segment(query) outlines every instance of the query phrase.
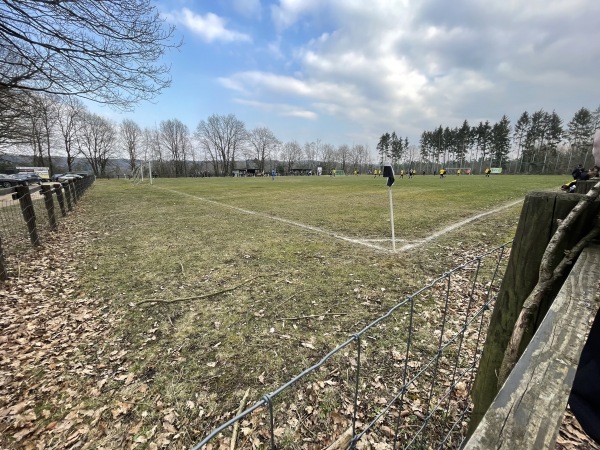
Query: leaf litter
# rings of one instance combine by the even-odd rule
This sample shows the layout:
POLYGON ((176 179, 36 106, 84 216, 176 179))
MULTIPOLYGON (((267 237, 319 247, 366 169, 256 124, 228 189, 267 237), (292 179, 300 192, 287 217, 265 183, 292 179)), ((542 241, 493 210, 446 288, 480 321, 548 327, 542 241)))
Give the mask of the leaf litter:
MULTIPOLYGON (((150 448, 187 448, 198 437, 197 430, 202 422, 220 423, 233 417, 235 411, 208 410, 197 398, 179 402, 168 399, 152 388, 147 367, 142 373, 135 366, 131 354, 136 351, 115 332, 126 326, 109 299, 84 292, 78 280, 77 267, 85 257, 85 245, 102 237, 102 233, 90 230, 82 222, 66 221, 60 233, 47 237, 42 247, 19 256, 8 256, 8 267, 19 266, 19 273, 0 286, 0 443, 0 447, 29 449, 48 448, 150 448)), ((279 417, 273 433, 284 448, 318 449, 330 445, 350 427, 353 408, 351 389, 344 389, 354 381, 347 374, 356 368, 357 360, 346 353, 346 364, 338 363, 320 370, 310 380, 295 387, 276 407, 279 417)), ((356 425, 359 430, 372 418, 375 411, 384 406, 395 392, 382 374, 367 372, 362 385, 369 394, 360 399, 356 425)), ((269 441, 268 412, 261 408, 241 421, 237 448, 261 448, 269 441)), ((422 388, 417 383, 409 389, 403 408, 391 408, 391 421, 401 418, 409 431, 411 424, 423 419, 422 388)), ((596 448, 568 411, 557 444, 559 449, 596 448)), ((383 423, 376 430, 359 441, 356 448, 389 449, 395 433, 390 423, 383 423)), ((400 367, 405 357, 404 352, 391 347, 388 352, 373 356, 393 367, 400 367)), ((453 387, 452 403, 468 402, 467 384, 460 382, 453 387)), ((221 436, 205 448, 212 450, 231 447, 230 437, 221 436)), ((322 351, 313 341, 305 340, 298 344, 310 350, 322 351)), ((408 361, 408 367, 416 371, 420 366, 418 359, 408 361)), ((374 295, 357 291, 357 296, 368 302, 374 295)), ((453 314, 462 309, 459 298, 453 300, 453 314)), ((148 330, 148 341, 156 340, 156 327, 148 330)), ((449 328, 460 328, 460 319, 450 319, 449 328)), ((468 290, 468 280, 455 279, 454 283, 464 282, 463 292, 468 290)), ((426 320, 431 320, 437 313, 423 311, 426 320)), ((261 384, 265 383, 264 372, 256 377, 261 384)), ((218 365, 216 360, 206 364, 211 368, 218 365)), ((450 405, 449 411, 456 411, 455 405, 450 405)))

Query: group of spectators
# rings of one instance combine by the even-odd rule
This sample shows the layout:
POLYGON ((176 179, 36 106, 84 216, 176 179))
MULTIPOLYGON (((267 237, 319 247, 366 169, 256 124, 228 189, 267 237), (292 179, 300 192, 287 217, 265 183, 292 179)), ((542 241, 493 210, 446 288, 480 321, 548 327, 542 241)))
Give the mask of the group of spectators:
POLYGON ((581 164, 580 164, 573 170, 572 175, 574 180, 588 180, 592 178, 598 177, 600 169, 597 165, 587 170, 583 168, 581 164))
POLYGON ((573 180, 561 186, 561 190, 565 191, 570 193, 575 192, 577 181, 582 180, 582 181, 591 179, 599 177, 600 168, 596 165, 586 171, 580 163, 572 172, 573 180))

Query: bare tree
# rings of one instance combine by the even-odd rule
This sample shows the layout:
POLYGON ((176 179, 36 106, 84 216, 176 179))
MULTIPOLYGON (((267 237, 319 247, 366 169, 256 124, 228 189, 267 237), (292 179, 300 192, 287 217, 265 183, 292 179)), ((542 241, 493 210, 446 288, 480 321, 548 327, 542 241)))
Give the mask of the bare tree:
POLYGON ((297 141, 292 141, 284 144, 279 157, 286 163, 287 169, 287 173, 291 173, 294 164, 302 158, 303 154, 302 149, 300 145, 297 141))
POLYGON ((337 153, 337 158, 338 160, 341 164, 341 169, 345 171, 346 171, 346 166, 349 161, 351 157, 351 151, 349 146, 345 144, 341 144, 343 145, 338 146, 337 153))
POLYGON ((43 134, 41 122, 41 118, 36 107, 34 96, 31 96, 32 102, 28 105, 26 110, 22 112, 25 117, 27 117, 28 123, 28 142, 33 152, 33 165, 38 166, 44 166, 43 138, 43 134))
POLYGON ((165 150, 162 143, 160 131, 155 127, 153 128, 145 128, 143 140, 144 146, 144 159, 150 159, 152 162, 152 172, 157 176, 166 176, 169 172, 168 162, 164 154, 165 150))
POLYGON ((41 121, 41 125, 43 134, 43 144, 47 159, 47 164, 51 172, 54 170, 54 166, 51 155, 56 129, 58 104, 59 100, 58 96, 49 94, 42 94, 37 96, 36 104, 41 121))
POLYGON ((77 155, 79 150, 76 145, 76 136, 82 121, 83 116, 85 112, 85 107, 81 101, 74 97, 66 97, 57 106, 57 126, 61 141, 64 148, 67 160, 67 168, 70 173, 73 169, 73 163, 77 155))
POLYGON ((201 148, 208 152, 213 162, 216 176, 226 176, 231 175, 236 155, 240 151, 247 140, 247 132, 244 123, 236 118, 234 114, 230 114, 226 116, 212 115, 205 121, 200 121, 195 135, 201 148))
POLYGON ((271 157, 280 143, 271 130, 265 127, 259 127, 254 129, 249 133, 248 140, 252 151, 253 157, 257 163, 257 167, 259 171, 264 172, 265 168, 265 160, 271 157))
POLYGON ((82 119, 81 127, 78 134, 78 146, 80 151, 91 166, 93 171, 96 176, 105 176, 108 162, 110 158, 116 156, 116 145, 117 133, 115 124, 102 116, 88 112, 83 115, 82 119))
POLYGON ((51 146, 52 136, 56 119, 56 97, 45 94, 30 95, 30 101, 27 108, 23 113, 27 118, 29 123, 29 142, 33 152, 33 164, 39 166, 45 166, 47 162, 52 171, 51 146))
POLYGON ((179 120, 174 118, 173 120, 162 121, 159 126, 160 130, 161 140, 162 145, 171 153, 171 159, 174 176, 187 176, 186 161, 188 154, 191 150, 190 133, 188 127, 179 120))
POLYGON ((164 21, 151 0, 99 0, 0 0, 0 88, 17 89, 58 94, 75 95, 128 110, 137 101, 153 98, 170 84, 169 66, 158 64, 166 49, 179 46, 173 42, 174 27, 164 27, 164 21))
POLYGON ((323 163, 325 171, 328 172, 336 168, 336 164, 337 154, 335 147, 331 144, 325 144, 321 146, 321 160, 323 163))
POLYGON ((28 110, 31 100, 31 95, 25 92, 15 89, 9 89, 0 87, 0 147, 11 145, 28 143, 30 137, 28 121, 26 115, 22 113, 28 110))
POLYGON ((314 163, 318 162, 317 159, 318 153, 317 148, 317 144, 314 142, 306 142, 304 146, 304 151, 305 157, 307 161, 311 168, 314 166, 314 163))
POLYGON ((139 125, 134 121, 130 119, 124 119, 121 124, 120 129, 120 134, 121 142, 125 150, 128 157, 130 170, 133 172, 137 165, 137 161, 139 158, 142 135, 142 131, 139 125))

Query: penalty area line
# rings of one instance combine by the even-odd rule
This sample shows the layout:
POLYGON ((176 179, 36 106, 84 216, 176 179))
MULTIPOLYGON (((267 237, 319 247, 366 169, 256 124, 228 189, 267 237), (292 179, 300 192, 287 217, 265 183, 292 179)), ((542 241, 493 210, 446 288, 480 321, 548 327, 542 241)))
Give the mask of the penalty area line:
MULTIPOLYGON (((450 225, 433 233, 427 237, 402 246, 396 249, 396 252, 391 249, 374 244, 373 242, 390 242, 391 238, 383 239, 356 239, 317 227, 287 219, 230 205, 213 200, 174 190, 158 186, 156 188, 193 198, 208 203, 231 209, 242 213, 259 217, 283 223, 324 235, 346 242, 392 254, 422 246, 446 234, 488 215, 494 214, 523 202, 524 199, 516 200, 491 210, 480 213, 463 220, 450 225)), ((406 239, 397 239, 397 241, 406 242, 406 239)))
POLYGON ((424 245, 434 240, 443 235, 453 231, 459 228, 488 215, 494 214, 523 202, 525 199, 519 199, 488 211, 475 215, 461 221, 455 223, 435 232, 427 237, 414 243, 404 245, 398 249, 399 251, 408 250, 424 245))
POLYGON ((231 209, 243 213, 276 221, 314 232, 347 242, 363 246, 385 252, 392 253, 391 249, 358 239, 352 238, 333 232, 309 225, 283 218, 234 206, 197 196, 158 186, 154 187, 181 195, 187 196, 204 202, 213 204, 231 209))

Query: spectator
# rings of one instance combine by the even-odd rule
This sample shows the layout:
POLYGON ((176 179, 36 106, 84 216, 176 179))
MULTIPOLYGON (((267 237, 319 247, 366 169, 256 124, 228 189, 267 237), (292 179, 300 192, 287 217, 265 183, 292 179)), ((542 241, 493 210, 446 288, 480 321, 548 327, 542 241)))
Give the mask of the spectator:
POLYGON ((575 178, 575 180, 581 180, 583 181, 588 180, 592 178, 597 178, 599 175, 599 170, 600 170, 598 166, 593 167, 586 171, 587 170, 582 169, 581 173, 578 174, 578 178, 575 178))
POLYGON ((579 164, 572 172, 573 179, 576 180, 580 179, 584 171, 584 170, 581 164, 579 164))

